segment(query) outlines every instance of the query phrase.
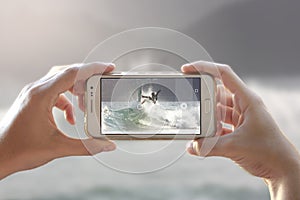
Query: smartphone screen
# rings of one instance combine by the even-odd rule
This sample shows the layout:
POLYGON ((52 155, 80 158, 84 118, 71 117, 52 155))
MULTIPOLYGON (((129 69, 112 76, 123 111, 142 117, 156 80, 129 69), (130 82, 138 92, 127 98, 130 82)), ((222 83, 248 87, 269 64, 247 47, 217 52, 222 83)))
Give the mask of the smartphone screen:
POLYGON ((152 78, 100 78, 100 125, 102 134, 179 134, 201 134, 201 78, 199 77, 156 77, 152 78))

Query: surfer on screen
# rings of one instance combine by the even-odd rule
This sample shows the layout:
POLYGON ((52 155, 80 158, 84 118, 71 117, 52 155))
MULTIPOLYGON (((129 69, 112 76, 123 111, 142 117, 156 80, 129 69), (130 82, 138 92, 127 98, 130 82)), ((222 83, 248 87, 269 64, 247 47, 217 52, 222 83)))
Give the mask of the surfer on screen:
POLYGON ((146 96, 142 95, 142 98, 145 98, 142 102, 141 104, 146 103, 144 102, 148 99, 154 103, 155 105, 156 103, 158 98, 158 94, 162 91, 160 90, 159 89, 156 93, 154 92, 151 93, 151 96, 146 96))

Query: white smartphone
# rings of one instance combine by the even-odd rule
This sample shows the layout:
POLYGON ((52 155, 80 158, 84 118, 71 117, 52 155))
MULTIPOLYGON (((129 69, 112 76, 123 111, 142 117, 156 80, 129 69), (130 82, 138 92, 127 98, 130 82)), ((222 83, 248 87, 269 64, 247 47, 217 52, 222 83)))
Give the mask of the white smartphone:
POLYGON ((192 139, 213 136, 216 131, 216 83, 213 77, 207 74, 200 75, 174 74, 166 74, 162 73, 158 74, 122 73, 116 73, 105 75, 95 75, 89 78, 86 82, 85 105, 85 130, 88 136, 99 138, 105 138, 121 140, 138 139, 192 139))

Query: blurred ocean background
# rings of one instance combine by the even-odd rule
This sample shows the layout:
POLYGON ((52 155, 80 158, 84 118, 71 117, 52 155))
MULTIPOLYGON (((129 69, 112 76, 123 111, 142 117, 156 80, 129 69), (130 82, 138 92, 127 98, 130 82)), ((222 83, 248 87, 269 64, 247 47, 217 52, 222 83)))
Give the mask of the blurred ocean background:
MULTIPOLYGON (((125 1, 109 0, 88 0, 42 1, 0 0, 0 89, 2 96, 0 103, 0 120, 24 85, 37 79, 46 73, 51 66, 81 62, 93 47, 110 36, 124 30, 144 26, 160 26, 180 31, 192 37, 202 44, 215 61, 230 64, 237 73, 245 80, 247 84, 261 96, 281 128, 300 151, 300 135, 298 126, 300 117, 300 67, 299 63, 300 49, 300 29, 297 25, 300 18, 299 8, 300 2, 296 0, 268 0, 264 1, 254 0, 222 0, 200 1, 167 0, 163 1, 129 0, 125 1)), ((147 200, 166 199, 172 200, 191 199, 210 200, 269 199, 268 191, 263 181, 246 173, 231 161, 224 158, 209 158, 201 159, 185 154, 169 167, 152 173, 142 174, 129 174, 118 172, 100 164, 93 157, 73 157, 56 160, 40 168, 12 175, 0 182, 0 199, 84 200, 129 199, 133 200, 143 199, 147 200)), ((62 112, 55 111, 56 119, 60 128, 70 135, 75 135, 76 129, 64 122, 62 112)), ((185 148, 185 142, 177 142, 174 146, 174 153, 170 152, 160 155, 160 158, 170 158, 185 148)), ((118 159, 111 152, 98 157, 110 157, 118 164, 118 159)), ((154 147, 165 142, 150 142, 154 147)), ((136 161, 127 165, 141 165, 136 161)), ((128 142, 122 146, 132 144, 128 142)))

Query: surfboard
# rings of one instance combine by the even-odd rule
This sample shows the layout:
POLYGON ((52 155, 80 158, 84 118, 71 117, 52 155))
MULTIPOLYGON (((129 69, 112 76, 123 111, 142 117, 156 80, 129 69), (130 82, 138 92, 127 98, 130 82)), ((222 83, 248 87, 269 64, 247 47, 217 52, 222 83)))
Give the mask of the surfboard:
POLYGON ((138 91, 138 102, 140 102, 141 104, 142 98, 142 87, 140 87, 138 91))

